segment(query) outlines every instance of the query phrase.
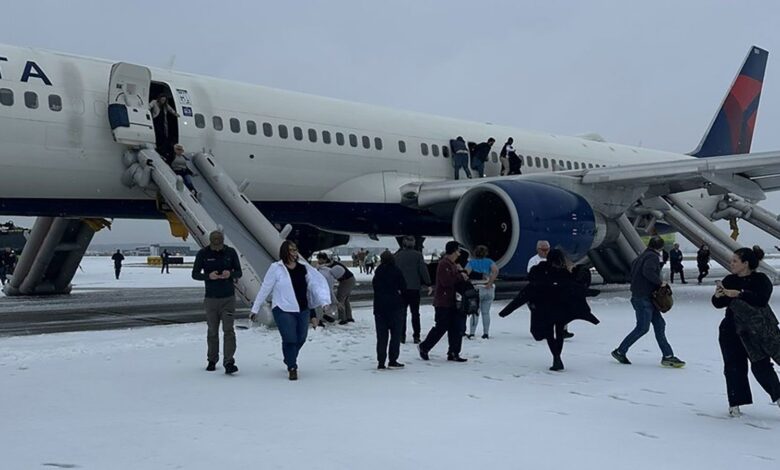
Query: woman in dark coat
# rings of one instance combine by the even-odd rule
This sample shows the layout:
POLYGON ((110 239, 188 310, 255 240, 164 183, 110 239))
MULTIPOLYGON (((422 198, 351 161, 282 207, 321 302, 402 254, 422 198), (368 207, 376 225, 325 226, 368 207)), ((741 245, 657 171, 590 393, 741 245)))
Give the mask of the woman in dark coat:
POLYGON ((401 271, 395 264, 394 256, 388 251, 384 251, 380 257, 380 266, 376 269, 372 281, 374 296, 373 305, 375 320, 377 340, 377 353, 378 369, 386 369, 385 362, 388 357, 388 335, 389 337, 389 360, 388 367, 393 368, 401 368, 405 365, 398 362, 401 336, 404 318, 404 309, 402 294, 406 288, 405 280, 401 271))
POLYGON ((710 252, 707 244, 703 244, 697 253, 697 265, 699 273, 698 278, 698 284, 701 284, 703 279, 708 275, 709 271, 710 252))
POLYGON ((741 415, 740 406, 753 403, 748 377, 748 363, 751 362, 752 373, 761 386, 770 396, 772 400, 780 406, 780 382, 773 368, 770 357, 765 357, 760 360, 750 361, 750 357, 739 335, 735 320, 734 303, 738 299, 755 308, 767 307, 773 288, 772 283, 766 275, 756 271, 758 265, 764 254, 758 246, 751 248, 740 248, 734 252, 730 265, 731 274, 718 283, 711 303, 717 308, 726 308, 726 314, 719 327, 719 342, 723 358, 730 415, 736 417, 741 415))
POLYGON ((546 340, 553 356, 553 364, 549 370, 560 371, 564 369, 561 356, 565 334, 565 327, 570 321, 579 319, 598 324, 599 320, 592 314, 586 300, 587 287, 576 280, 568 268, 565 256, 561 250, 554 249, 549 252, 546 260, 531 269, 528 277, 529 283, 507 307, 498 314, 504 317, 527 301, 531 312, 531 333, 536 341, 546 340))

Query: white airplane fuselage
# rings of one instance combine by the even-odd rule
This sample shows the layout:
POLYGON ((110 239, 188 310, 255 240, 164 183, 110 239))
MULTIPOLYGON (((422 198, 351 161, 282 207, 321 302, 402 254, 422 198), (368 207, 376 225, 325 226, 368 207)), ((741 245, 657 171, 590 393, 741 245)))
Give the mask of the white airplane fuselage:
MULTIPOLYGON (((209 150, 237 183, 248 182, 245 194, 277 223, 310 223, 324 230, 384 234, 450 235, 450 222, 425 210, 402 207, 400 188, 405 183, 453 179, 452 159, 442 157, 443 148, 457 135, 478 143, 494 136, 493 154, 485 166, 487 176, 499 176, 500 164, 496 156, 507 137, 514 137, 516 152, 524 157, 523 173, 550 172, 561 167, 583 168, 690 159, 687 155, 419 114, 152 68, 152 82, 167 85, 173 97, 173 105, 182 116, 178 121, 179 142, 189 151, 209 150), (214 116, 222 119, 223 130, 214 129, 214 116), (281 138, 279 126, 286 126, 288 138, 281 138), (255 122, 256 132, 250 135, 247 122, 255 122), (202 115, 206 126, 195 125, 197 116, 202 115), (323 141, 323 130, 331 135, 329 144, 323 141), (301 139, 296 138, 296 127, 301 129, 301 139), (344 141, 337 141, 337 133, 343 134, 344 141), (270 124, 271 136, 265 134, 270 124)), ((125 169, 121 159, 125 146, 114 142, 107 115, 107 99, 112 62, 38 50, 0 45, 0 95, 12 93, 13 103, 0 99, 0 213, 11 215, 91 216, 129 218, 160 218, 153 195, 123 185, 119 179, 125 169), (37 96, 38 106, 33 106, 33 94, 37 96)))

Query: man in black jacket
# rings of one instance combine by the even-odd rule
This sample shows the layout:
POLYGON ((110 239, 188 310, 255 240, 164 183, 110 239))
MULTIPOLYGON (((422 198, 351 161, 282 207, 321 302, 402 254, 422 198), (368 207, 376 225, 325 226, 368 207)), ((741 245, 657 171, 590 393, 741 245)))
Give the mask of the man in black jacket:
POLYGON ((657 236, 650 239, 647 249, 638 257, 634 261, 631 268, 631 303, 634 308, 636 316, 636 326, 626 337, 617 349, 613 350, 611 354, 617 361, 623 364, 631 364, 626 355, 629 348, 638 340, 648 332, 652 323, 657 341, 663 355, 661 362, 662 366, 679 368, 684 366, 685 362, 675 357, 672 348, 665 337, 665 321, 659 311, 652 302, 652 293, 666 283, 661 280, 660 273, 661 269, 660 258, 664 243, 663 239, 657 236))
POLYGON ((236 347, 236 338, 234 328, 235 299, 234 280, 242 277, 242 271, 237 253, 234 249, 224 244, 224 235, 218 231, 214 231, 209 234, 210 245, 201 249, 197 254, 193 267, 192 274, 192 279, 205 281, 205 296, 204 303, 208 328, 207 337, 208 350, 207 355, 208 364, 206 370, 214 371, 219 358, 219 325, 221 320, 224 336, 224 352, 223 363, 226 374, 232 374, 238 371, 234 358, 236 347))
POLYGON ((122 263, 125 258, 118 248, 112 257, 114 263, 115 277, 118 281, 121 271, 122 267, 122 263))
POLYGON ((488 161, 490 152, 495 139, 491 137, 485 142, 476 145, 475 150, 471 157, 471 168, 475 170, 480 177, 485 177, 485 163, 488 161))

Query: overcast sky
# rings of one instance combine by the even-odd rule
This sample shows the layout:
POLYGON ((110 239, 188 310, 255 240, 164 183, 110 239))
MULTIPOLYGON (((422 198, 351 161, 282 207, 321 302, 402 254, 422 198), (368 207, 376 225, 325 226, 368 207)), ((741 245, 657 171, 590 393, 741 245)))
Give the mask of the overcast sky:
MULTIPOLYGON (((634 2, 618 1, 467 1, 463 0, 327 1, 119 1, 5 0, 0 18, 0 43, 40 47, 72 53, 164 67, 172 63, 177 70, 391 107, 564 134, 596 132, 613 142, 681 152, 690 151, 698 144, 751 44, 771 51, 752 150, 780 150, 780 38, 777 21, 780 17, 780 1, 716 0, 634 2)), ((112 231, 98 233, 95 243, 171 241, 165 222, 117 221, 112 231)), ((751 229, 743 222, 744 243, 776 244, 776 240, 751 229)), ((771 196, 766 207, 780 212, 780 196, 771 196)))

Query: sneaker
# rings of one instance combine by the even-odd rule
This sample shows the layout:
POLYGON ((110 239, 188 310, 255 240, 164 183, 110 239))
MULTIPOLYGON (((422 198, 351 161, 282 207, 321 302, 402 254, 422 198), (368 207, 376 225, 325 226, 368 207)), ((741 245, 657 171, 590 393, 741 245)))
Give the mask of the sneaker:
POLYGON ((487 334, 483 334, 481 338, 484 339, 489 339, 489 335, 487 334))
POLYGON ((473 339, 475 335, 473 334, 469 334, 465 335, 467 339, 471 340, 472 339, 473 339))
POLYGON ((686 363, 675 356, 667 356, 662 359, 661 365, 667 367, 680 368, 685 367, 686 363))
POLYGON ((624 353, 620 352, 617 348, 611 352, 612 357, 620 363, 623 364, 630 365, 631 363, 624 353))
POLYGON ((206 371, 215 371, 216 369, 216 362, 213 362, 209 361, 206 368, 206 371))
POLYGON ((549 370, 554 371, 560 371, 564 370, 564 366, 560 357, 558 356, 559 357, 554 357, 553 364, 549 369, 549 370))
POLYGON ((420 338, 418 337, 414 337, 413 340, 414 344, 420 344, 421 342, 420 338))
POLYGON ((405 364, 395 361, 391 362, 388 365, 389 368, 401 368, 405 367, 405 364))
POLYGON ((234 363, 230 363, 225 365, 225 374, 230 375, 238 371, 237 367, 234 363))
POLYGON ((740 410, 739 406, 730 406, 728 412, 730 417, 738 417, 742 416, 741 410, 740 410))
POLYGON ((297 369, 289 369, 288 372, 288 378, 290 381, 294 381, 298 380, 298 378, 297 369))
POLYGON ((460 362, 462 363, 467 362, 467 359, 460 356, 456 354, 448 354, 447 360, 449 361, 460 362))
POLYGON ((340 325, 345 325, 349 322, 346 320, 341 320, 337 323, 340 325))
POLYGON ((564 331, 563 337, 565 338, 563 339, 569 339, 575 336, 574 333, 572 333, 568 331, 564 331))
POLYGON ((377 369, 379 370, 383 370, 387 368, 386 367, 384 363, 380 363, 377 365, 377 369))
POLYGON ((425 351, 420 344, 419 346, 418 344, 418 349, 420 357, 424 360, 427 361, 429 360, 429 356, 428 351, 425 351))

